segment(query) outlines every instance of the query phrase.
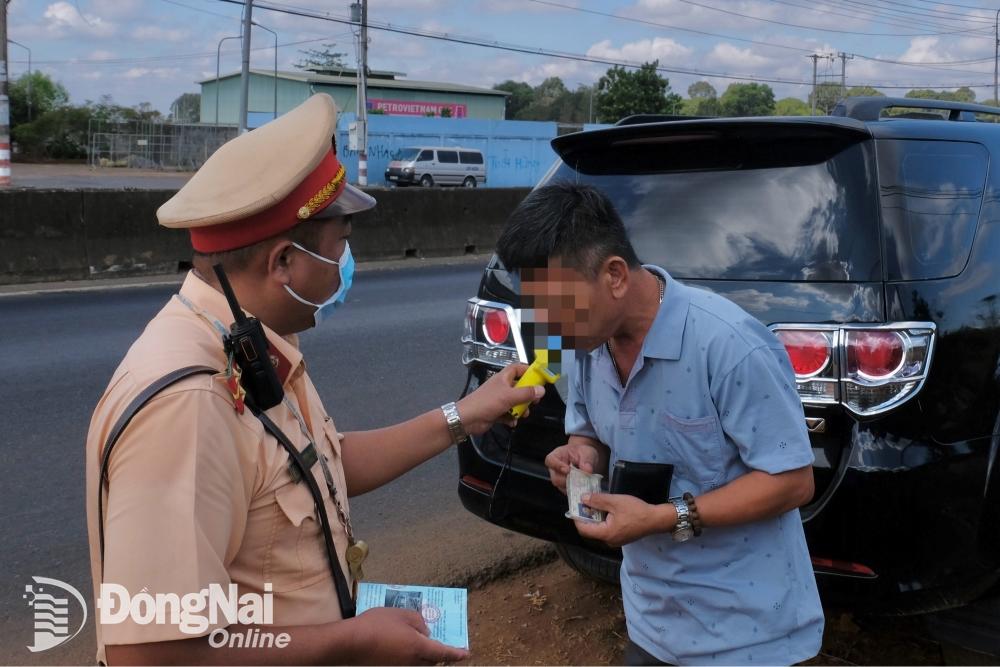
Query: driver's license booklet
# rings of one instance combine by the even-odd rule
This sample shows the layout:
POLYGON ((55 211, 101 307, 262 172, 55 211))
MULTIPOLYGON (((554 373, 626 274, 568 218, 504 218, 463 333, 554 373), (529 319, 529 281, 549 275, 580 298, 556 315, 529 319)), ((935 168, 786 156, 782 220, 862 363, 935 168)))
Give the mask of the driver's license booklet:
POLYGON ((382 607, 391 607, 415 610, 420 612, 430 631, 432 639, 453 647, 465 649, 469 649, 467 589, 456 588, 392 585, 362 582, 359 586, 357 605, 358 614, 373 608, 382 607))

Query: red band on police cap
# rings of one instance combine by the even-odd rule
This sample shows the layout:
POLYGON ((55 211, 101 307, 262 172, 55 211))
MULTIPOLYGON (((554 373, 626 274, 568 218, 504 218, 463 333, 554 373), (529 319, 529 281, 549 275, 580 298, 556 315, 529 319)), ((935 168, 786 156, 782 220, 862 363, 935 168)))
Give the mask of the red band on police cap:
POLYGON ((345 170, 337 158, 335 151, 331 149, 320 163, 290 194, 270 208, 245 218, 223 224, 189 229, 194 251, 205 254, 221 252, 249 246, 288 230, 326 208, 338 198, 346 186, 345 170))

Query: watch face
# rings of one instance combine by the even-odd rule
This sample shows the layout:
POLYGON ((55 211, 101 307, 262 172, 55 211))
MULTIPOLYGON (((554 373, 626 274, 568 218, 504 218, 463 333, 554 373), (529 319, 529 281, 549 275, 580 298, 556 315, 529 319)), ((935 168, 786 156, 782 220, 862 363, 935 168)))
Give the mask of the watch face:
POLYGON ((692 527, 685 527, 679 528, 673 532, 673 539, 678 542, 684 542, 692 538, 694 534, 692 527))

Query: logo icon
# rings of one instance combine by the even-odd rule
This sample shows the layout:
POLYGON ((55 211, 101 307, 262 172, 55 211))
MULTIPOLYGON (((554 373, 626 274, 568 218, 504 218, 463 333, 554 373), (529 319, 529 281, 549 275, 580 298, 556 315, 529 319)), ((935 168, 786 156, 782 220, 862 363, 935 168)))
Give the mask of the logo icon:
POLYGON ((82 596, 76 588, 59 580, 44 577, 32 576, 35 585, 30 584, 26 585, 23 597, 34 612, 34 645, 26 647, 32 652, 39 652, 48 650, 67 642, 74 638, 83 628, 87 621, 88 613, 87 606, 82 596), (75 599, 83 613, 81 623, 74 632, 70 634, 71 605, 69 595, 75 599))

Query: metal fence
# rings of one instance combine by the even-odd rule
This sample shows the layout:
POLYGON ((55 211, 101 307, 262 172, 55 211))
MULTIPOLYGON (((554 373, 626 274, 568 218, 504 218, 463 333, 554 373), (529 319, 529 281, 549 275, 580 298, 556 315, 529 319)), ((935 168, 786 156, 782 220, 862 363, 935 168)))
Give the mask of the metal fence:
POLYGON ((163 123, 93 123, 88 130, 88 144, 89 162, 92 167, 123 167, 148 169, 193 171, 197 169, 223 144, 236 136, 238 129, 234 126, 222 126, 163 123))

